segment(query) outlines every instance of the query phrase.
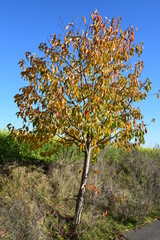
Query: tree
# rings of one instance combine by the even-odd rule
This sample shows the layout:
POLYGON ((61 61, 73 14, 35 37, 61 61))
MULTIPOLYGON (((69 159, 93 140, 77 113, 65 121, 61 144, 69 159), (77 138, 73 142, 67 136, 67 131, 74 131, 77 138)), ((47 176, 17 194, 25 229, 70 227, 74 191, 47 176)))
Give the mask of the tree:
POLYGON ((38 49, 42 52, 40 57, 26 51, 26 61, 20 59, 21 76, 29 83, 20 89, 21 92, 15 95, 15 101, 20 110, 16 115, 23 119, 24 124, 22 128, 15 130, 14 127, 8 126, 13 134, 20 140, 24 140, 30 143, 35 147, 40 147, 44 142, 53 141, 54 136, 58 136, 58 142, 62 144, 76 144, 85 154, 84 164, 80 186, 76 204, 75 217, 75 223, 79 224, 80 222, 91 156, 91 152, 95 154, 105 145, 111 143, 119 147, 129 148, 144 143, 144 135, 147 130, 143 121, 143 116, 140 109, 136 103, 146 98, 148 92, 151 88, 151 83, 148 78, 143 82, 140 80, 143 67, 143 62, 140 58, 143 50, 143 43, 138 44, 134 44, 135 37, 133 25, 124 31, 120 29, 121 18, 113 19, 109 22, 106 17, 104 21, 96 9, 91 15, 91 24, 87 23, 85 17, 83 17, 83 29, 77 30, 73 24, 70 24, 66 27, 64 36, 54 34, 48 43, 41 43, 38 49))

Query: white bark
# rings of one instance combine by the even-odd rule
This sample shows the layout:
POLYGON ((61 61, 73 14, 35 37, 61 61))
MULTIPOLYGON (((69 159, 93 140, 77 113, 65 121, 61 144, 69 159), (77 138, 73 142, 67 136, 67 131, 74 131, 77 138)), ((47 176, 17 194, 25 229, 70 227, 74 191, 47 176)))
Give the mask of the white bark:
POLYGON ((84 196, 86 188, 87 183, 87 179, 89 170, 90 160, 91 150, 89 146, 87 150, 85 153, 85 159, 83 169, 81 181, 81 183, 78 195, 76 204, 75 217, 75 224, 78 225, 80 223, 81 217, 84 201, 84 196))

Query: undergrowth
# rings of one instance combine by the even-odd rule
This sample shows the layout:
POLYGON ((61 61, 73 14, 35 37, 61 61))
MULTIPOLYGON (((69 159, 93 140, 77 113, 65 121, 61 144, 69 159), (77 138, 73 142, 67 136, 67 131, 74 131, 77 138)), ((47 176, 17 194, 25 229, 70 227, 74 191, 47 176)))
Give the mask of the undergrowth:
POLYGON ((9 135, 4 132, 0 134, 0 158, 1 162, 0 167, 0 239, 6 240, 19 239, 33 240, 74 239, 101 239, 105 240, 118 239, 124 239, 123 234, 125 230, 134 228, 146 222, 160 217, 160 150, 136 149, 129 153, 121 149, 117 149, 112 147, 108 147, 101 151, 97 158, 97 162, 92 162, 90 170, 81 224, 75 231, 74 221, 73 221, 76 199, 80 183, 81 174, 83 165, 83 157, 75 147, 67 148, 58 148, 56 154, 50 158, 41 158, 40 151, 34 152, 30 152, 26 145, 21 145, 14 139, 10 139, 9 135))

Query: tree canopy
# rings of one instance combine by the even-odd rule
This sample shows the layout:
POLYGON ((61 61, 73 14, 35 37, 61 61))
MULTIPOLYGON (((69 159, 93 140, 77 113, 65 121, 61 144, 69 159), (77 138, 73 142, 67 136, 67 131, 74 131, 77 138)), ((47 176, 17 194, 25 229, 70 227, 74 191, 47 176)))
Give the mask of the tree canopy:
POLYGON ((133 25, 124 31, 120 30, 121 18, 113 19, 110 22, 106 17, 104 21, 96 9, 91 15, 91 23, 87 23, 85 17, 83 17, 83 27, 76 29, 75 25, 71 23, 66 27, 64 36, 55 34, 51 36, 50 41, 39 44, 39 50, 42 52, 41 57, 26 51, 26 60, 20 60, 21 75, 29 84, 21 88, 19 93, 15 95, 15 101, 20 110, 17 114, 17 117, 21 117, 24 123, 23 127, 16 131, 17 137, 27 141, 31 140, 34 145, 38 147, 38 142, 43 143, 47 141, 52 140, 55 135, 59 137, 60 143, 64 142, 70 144, 74 143, 79 146, 81 150, 85 151, 86 142, 89 141, 94 149, 99 149, 101 145, 106 144, 112 139, 117 146, 129 147, 133 144, 130 139, 134 139, 134 145, 139 144, 144 142, 145 123, 142 120, 143 117, 140 109, 133 104, 147 98, 147 93, 151 88, 151 83, 148 78, 143 83, 141 79, 141 72, 144 66, 141 57, 144 43, 134 44, 135 36, 133 25))

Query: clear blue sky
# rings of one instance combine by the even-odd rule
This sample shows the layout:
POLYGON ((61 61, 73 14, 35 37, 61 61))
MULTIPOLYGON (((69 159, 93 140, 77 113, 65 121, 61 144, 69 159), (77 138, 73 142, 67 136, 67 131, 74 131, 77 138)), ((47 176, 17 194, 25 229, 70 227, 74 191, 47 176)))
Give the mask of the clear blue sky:
MULTIPOLYGON (((124 0, 109 1, 105 0, 20 0, 1 0, 0 3, 0 85, 0 129, 6 129, 6 124, 11 123, 17 127, 20 127, 21 122, 17 120, 15 114, 18 109, 17 108, 13 98, 20 88, 24 83, 20 76, 20 70, 17 62, 22 58, 24 58, 24 53, 27 51, 38 53, 38 46, 40 42, 44 42, 51 34, 58 33, 62 33, 59 23, 60 24, 59 15, 66 25, 76 17, 78 23, 84 15, 88 19, 91 13, 96 9, 104 17, 106 16, 111 19, 113 17, 121 16, 123 20, 123 27, 124 29, 132 25, 139 28, 137 33, 136 31, 136 42, 144 41, 144 51, 142 57, 144 61, 143 80, 148 76, 152 82, 152 92, 156 92, 160 87, 160 17, 159 13, 160 9, 160 1, 158 0, 147 1, 143 0, 136 0, 132 1, 124 0)), ((148 128, 148 133, 145 138, 147 147, 153 146, 157 143, 160 144, 160 100, 157 100, 155 96, 149 96, 148 99, 140 106, 145 117, 145 122, 149 123, 154 116, 156 122, 151 124, 148 128)))

